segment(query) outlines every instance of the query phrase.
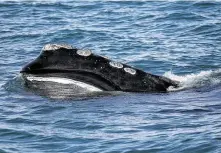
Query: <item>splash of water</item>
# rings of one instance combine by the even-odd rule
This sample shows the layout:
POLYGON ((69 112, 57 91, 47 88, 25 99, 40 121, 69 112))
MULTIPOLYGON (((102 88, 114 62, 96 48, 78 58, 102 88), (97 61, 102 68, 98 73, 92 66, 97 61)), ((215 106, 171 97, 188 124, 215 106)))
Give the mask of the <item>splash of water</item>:
POLYGON ((168 91, 175 91, 187 89, 192 88, 197 88, 205 86, 211 86, 216 85, 221 83, 221 69, 217 69, 219 70, 211 71, 213 70, 206 71, 202 71, 198 73, 193 73, 181 76, 179 75, 174 74, 170 71, 169 71, 165 73, 164 72, 164 76, 173 80, 180 82, 180 87, 178 88, 170 87, 169 86, 168 91))

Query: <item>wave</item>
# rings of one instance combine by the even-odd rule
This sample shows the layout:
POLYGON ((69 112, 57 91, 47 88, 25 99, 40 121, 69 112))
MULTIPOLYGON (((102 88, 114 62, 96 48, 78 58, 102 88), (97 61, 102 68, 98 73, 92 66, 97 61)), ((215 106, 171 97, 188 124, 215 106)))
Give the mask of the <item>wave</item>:
POLYGON ((0 0, 0 7, 4 6, 17 5, 24 5, 33 6, 31 5, 36 6, 54 6, 65 7, 69 7, 68 3, 67 5, 68 2, 59 0, 0 0))
MULTIPOLYGON (((159 0, 157 1, 164 2, 189 2, 187 1, 192 2, 201 2, 203 3, 199 3, 204 6, 205 5, 213 5, 215 1, 216 2, 220 2, 220 0, 213 0, 212 2, 209 0, 159 0)), ((41 2, 45 3, 52 2, 77 2, 74 0, 68 0, 64 1, 60 0, 1 0, 1 2, 41 2)), ((108 3, 108 1, 112 2, 110 1, 117 2, 126 2, 124 1, 129 2, 127 1, 132 2, 148 2, 148 1, 152 2, 152 0, 107 0, 108 3)), ((99 0, 81 0, 84 2, 96 2, 99 0)), ((198 3, 194 4, 197 5, 198 5, 198 3)))
POLYGON ((2 89, 3 87, 6 91, 11 92, 20 92, 24 91, 24 86, 25 82, 21 75, 20 74, 16 76, 1 86, 2 89))
POLYGON ((45 3, 54 2, 52 3, 57 2, 61 1, 59 0, 1 0, 1 2, 30 2, 28 3, 33 2, 40 2, 45 3))
POLYGON ((172 73, 174 72, 170 71, 169 71, 165 73, 164 72, 164 76, 173 80, 180 82, 180 86, 179 88, 175 88, 171 87, 167 90, 170 91, 176 91, 193 88, 198 88, 208 86, 212 86, 217 85, 221 83, 221 69, 219 69, 214 71, 212 70, 206 71, 202 71, 198 73, 194 73, 183 75, 177 75, 172 73))

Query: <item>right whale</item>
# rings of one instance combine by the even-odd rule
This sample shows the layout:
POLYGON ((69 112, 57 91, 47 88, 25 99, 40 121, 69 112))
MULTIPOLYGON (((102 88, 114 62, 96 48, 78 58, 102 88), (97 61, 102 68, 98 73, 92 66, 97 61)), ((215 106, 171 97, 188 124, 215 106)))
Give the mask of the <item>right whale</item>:
POLYGON ((22 68, 21 72, 23 77, 25 81, 30 82, 42 82, 48 81, 52 83, 55 82, 69 84, 67 83, 74 84, 83 88, 87 88, 91 91, 115 91, 138 92, 167 92, 168 87, 178 87, 179 83, 168 78, 161 76, 154 75, 132 67, 128 65, 113 61, 105 57, 94 54, 88 50, 83 50, 75 48, 69 45, 47 44, 43 48, 39 56, 31 62, 22 68), (64 79, 67 81, 60 81, 64 79))

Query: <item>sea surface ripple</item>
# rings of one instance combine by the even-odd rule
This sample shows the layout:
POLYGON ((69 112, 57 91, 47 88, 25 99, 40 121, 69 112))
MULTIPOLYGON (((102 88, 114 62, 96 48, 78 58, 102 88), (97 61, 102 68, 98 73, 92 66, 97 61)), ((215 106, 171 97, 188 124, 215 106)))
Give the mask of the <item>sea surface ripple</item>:
POLYGON ((221 2, 200 0, 184 1, 175 0, 171 1, 152 1, 132 0, 128 1, 114 0, 101 1, 93 0, 84 1, 64 0, 0 0, 0 115, 0 152, 4 153, 27 152, 37 153, 48 152, 65 153, 82 152, 87 153, 96 152, 153 153, 157 152, 162 153, 202 153, 206 152, 221 153, 221 47, 221 2), (167 93, 154 93, 148 94, 128 93, 71 99, 55 98, 39 95, 25 88, 23 83, 19 76, 19 72, 24 65, 36 57, 43 46, 48 43, 67 43, 79 48, 90 49, 95 53, 107 56, 114 60, 120 61, 154 74, 166 76, 182 83, 182 88, 177 91, 173 89, 167 93))

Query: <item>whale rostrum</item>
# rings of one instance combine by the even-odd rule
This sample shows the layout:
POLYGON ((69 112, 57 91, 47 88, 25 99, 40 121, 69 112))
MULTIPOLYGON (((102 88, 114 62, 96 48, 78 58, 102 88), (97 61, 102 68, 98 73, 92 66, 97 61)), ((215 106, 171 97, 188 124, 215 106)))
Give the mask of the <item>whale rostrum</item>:
MULTIPOLYGON (((113 61, 105 57, 97 55, 93 53, 89 50, 79 49, 75 48, 70 45, 60 44, 46 44, 43 48, 39 56, 35 59, 22 68, 21 72, 23 76, 26 80, 31 77, 50 78, 63 78, 77 82, 81 82, 89 85, 89 87, 93 86, 98 89, 105 91, 115 91, 138 92, 166 92, 169 86, 176 87, 180 84, 179 83, 168 78, 147 73, 141 70, 122 63, 113 61)), ((44 80, 50 80, 49 78, 44 80)))

